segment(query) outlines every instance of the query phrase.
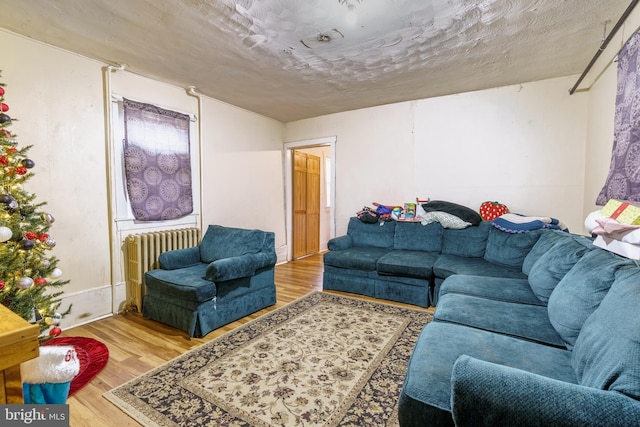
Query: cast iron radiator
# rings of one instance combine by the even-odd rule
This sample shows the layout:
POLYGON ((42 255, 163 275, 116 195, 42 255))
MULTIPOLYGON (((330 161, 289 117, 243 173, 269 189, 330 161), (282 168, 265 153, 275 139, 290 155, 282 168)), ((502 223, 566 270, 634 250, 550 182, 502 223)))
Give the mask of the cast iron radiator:
POLYGON ((126 236, 125 243, 127 260, 125 268, 125 273, 127 288, 127 299, 128 309, 135 309, 140 312, 142 311, 142 302, 145 292, 144 275, 147 271, 158 268, 158 256, 163 252, 176 249, 182 249, 197 246, 200 241, 200 230, 196 228, 187 228, 183 229, 150 232, 126 236))

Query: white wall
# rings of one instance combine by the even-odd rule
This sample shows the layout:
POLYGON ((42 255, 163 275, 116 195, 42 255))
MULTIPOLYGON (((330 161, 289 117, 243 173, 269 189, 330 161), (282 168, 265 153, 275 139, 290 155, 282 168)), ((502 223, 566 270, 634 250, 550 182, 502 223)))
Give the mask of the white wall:
POLYGON ((337 135, 336 152, 336 235, 344 234, 349 217, 361 208, 374 202, 397 204, 412 201, 417 197, 453 201, 477 210, 484 200, 497 200, 507 204, 512 211, 523 214, 551 216, 561 220, 577 233, 582 233, 585 146, 587 123, 587 98, 585 94, 568 95, 568 90, 575 81, 575 76, 456 95, 388 105, 324 116, 286 124, 286 141, 317 138, 328 135, 337 135))
MULTIPOLYGON (((66 328, 112 314, 112 290, 116 289, 116 308, 124 297, 121 253, 117 253, 112 281, 111 271, 105 116, 103 90, 103 64, 5 31, 0 29, 0 42, 3 46, 2 80, 6 85, 5 102, 11 107, 10 114, 17 119, 10 129, 17 134, 20 146, 34 144, 30 156, 36 163, 33 177, 26 185, 27 190, 37 193, 39 201, 47 201, 47 210, 57 218, 49 233, 58 241, 52 253, 60 259, 60 267, 71 282, 63 288, 65 301, 74 303, 73 311, 63 322, 62 327, 66 328)), ((286 245, 282 158, 283 124, 279 122, 203 96, 202 110, 203 136, 203 223, 270 230, 276 232, 276 246, 286 245)), ((130 98, 196 114, 198 99, 186 94, 186 90, 124 71, 112 73, 112 92, 130 98)))

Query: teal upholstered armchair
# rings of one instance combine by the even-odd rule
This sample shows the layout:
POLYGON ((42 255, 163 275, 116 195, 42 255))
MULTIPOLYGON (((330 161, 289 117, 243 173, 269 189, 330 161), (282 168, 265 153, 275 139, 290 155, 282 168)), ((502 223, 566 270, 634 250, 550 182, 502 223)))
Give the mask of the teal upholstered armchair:
POLYGON ((145 317, 179 328, 192 336, 203 336, 215 329, 266 307, 276 303, 274 272, 276 261, 274 233, 260 230, 252 230, 210 225, 199 246, 165 252, 159 256, 160 269, 148 271, 145 275, 146 292, 143 303, 143 313, 145 317))

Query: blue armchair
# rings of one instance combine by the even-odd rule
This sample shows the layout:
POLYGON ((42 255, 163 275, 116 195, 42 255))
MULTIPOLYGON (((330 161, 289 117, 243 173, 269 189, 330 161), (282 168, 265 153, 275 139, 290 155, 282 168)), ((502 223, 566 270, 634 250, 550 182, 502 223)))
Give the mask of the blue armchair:
POLYGON ((163 252, 159 257, 160 269, 148 271, 145 275, 146 292, 143 303, 143 316, 173 326, 186 332, 191 336, 200 337, 219 327, 274 304, 276 300, 274 269, 277 257, 275 252, 274 233, 260 230, 252 230, 210 225, 198 247, 163 252))

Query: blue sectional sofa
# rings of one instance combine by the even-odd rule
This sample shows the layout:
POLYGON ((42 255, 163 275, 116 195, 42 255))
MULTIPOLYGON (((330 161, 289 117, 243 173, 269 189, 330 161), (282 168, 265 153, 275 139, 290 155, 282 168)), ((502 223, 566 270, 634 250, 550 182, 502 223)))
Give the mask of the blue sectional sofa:
POLYGON ((406 291, 411 286, 422 289, 430 286, 429 301, 437 303, 433 321, 424 328, 412 354, 399 401, 398 414, 400 426, 638 426, 640 420, 640 267, 633 261, 595 247, 590 238, 553 230, 541 230, 519 234, 506 233, 486 223, 460 230, 437 229, 438 225, 396 223, 374 224, 368 241, 359 233, 366 233, 368 224, 358 224, 351 220, 347 235, 336 239, 325 256, 325 269, 330 271, 328 279, 339 278, 333 288, 380 297, 423 305, 426 294, 406 291), (403 271, 399 252, 394 255, 394 276, 387 270, 378 270, 377 261, 397 251, 408 251, 411 255, 403 271), (413 249, 396 249, 398 230, 412 240, 413 249), (417 241, 427 236, 437 242, 419 242, 424 251, 417 249, 417 241), (415 225, 426 229, 405 233, 405 227, 415 225), (367 259, 365 242, 375 243, 367 259), (398 292, 390 292, 386 288, 394 285, 403 288, 398 292), (357 286, 349 288, 347 277, 353 277, 357 286), (405 277, 416 279, 419 273, 422 282, 406 281, 405 277), (340 251, 345 251, 346 259, 338 260, 340 251), (419 293, 421 301, 411 300, 419 293))
POLYGON ((447 277, 456 274, 470 274, 494 277, 504 277, 524 280, 527 276, 521 269, 524 258, 536 241, 542 231, 538 230, 516 235, 501 231, 485 221, 476 226, 460 229, 444 229, 437 221, 423 226, 420 222, 386 222, 371 224, 365 223, 354 217, 349 220, 347 234, 330 240, 328 244, 329 252, 324 254, 323 288, 360 294, 425 307, 437 305, 440 286, 447 277))
POLYGON ((186 332, 191 336, 202 337, 217 328, 276 303, 276 291, 274 279, 274 268, 276 263, 275 236, 273 232, 209 225, 199 245, 195 247, 164 252, 159 257, 160 268, 148 271, 145 275, 146 292, 143 303, 143 316, 173 326, 186 332))

